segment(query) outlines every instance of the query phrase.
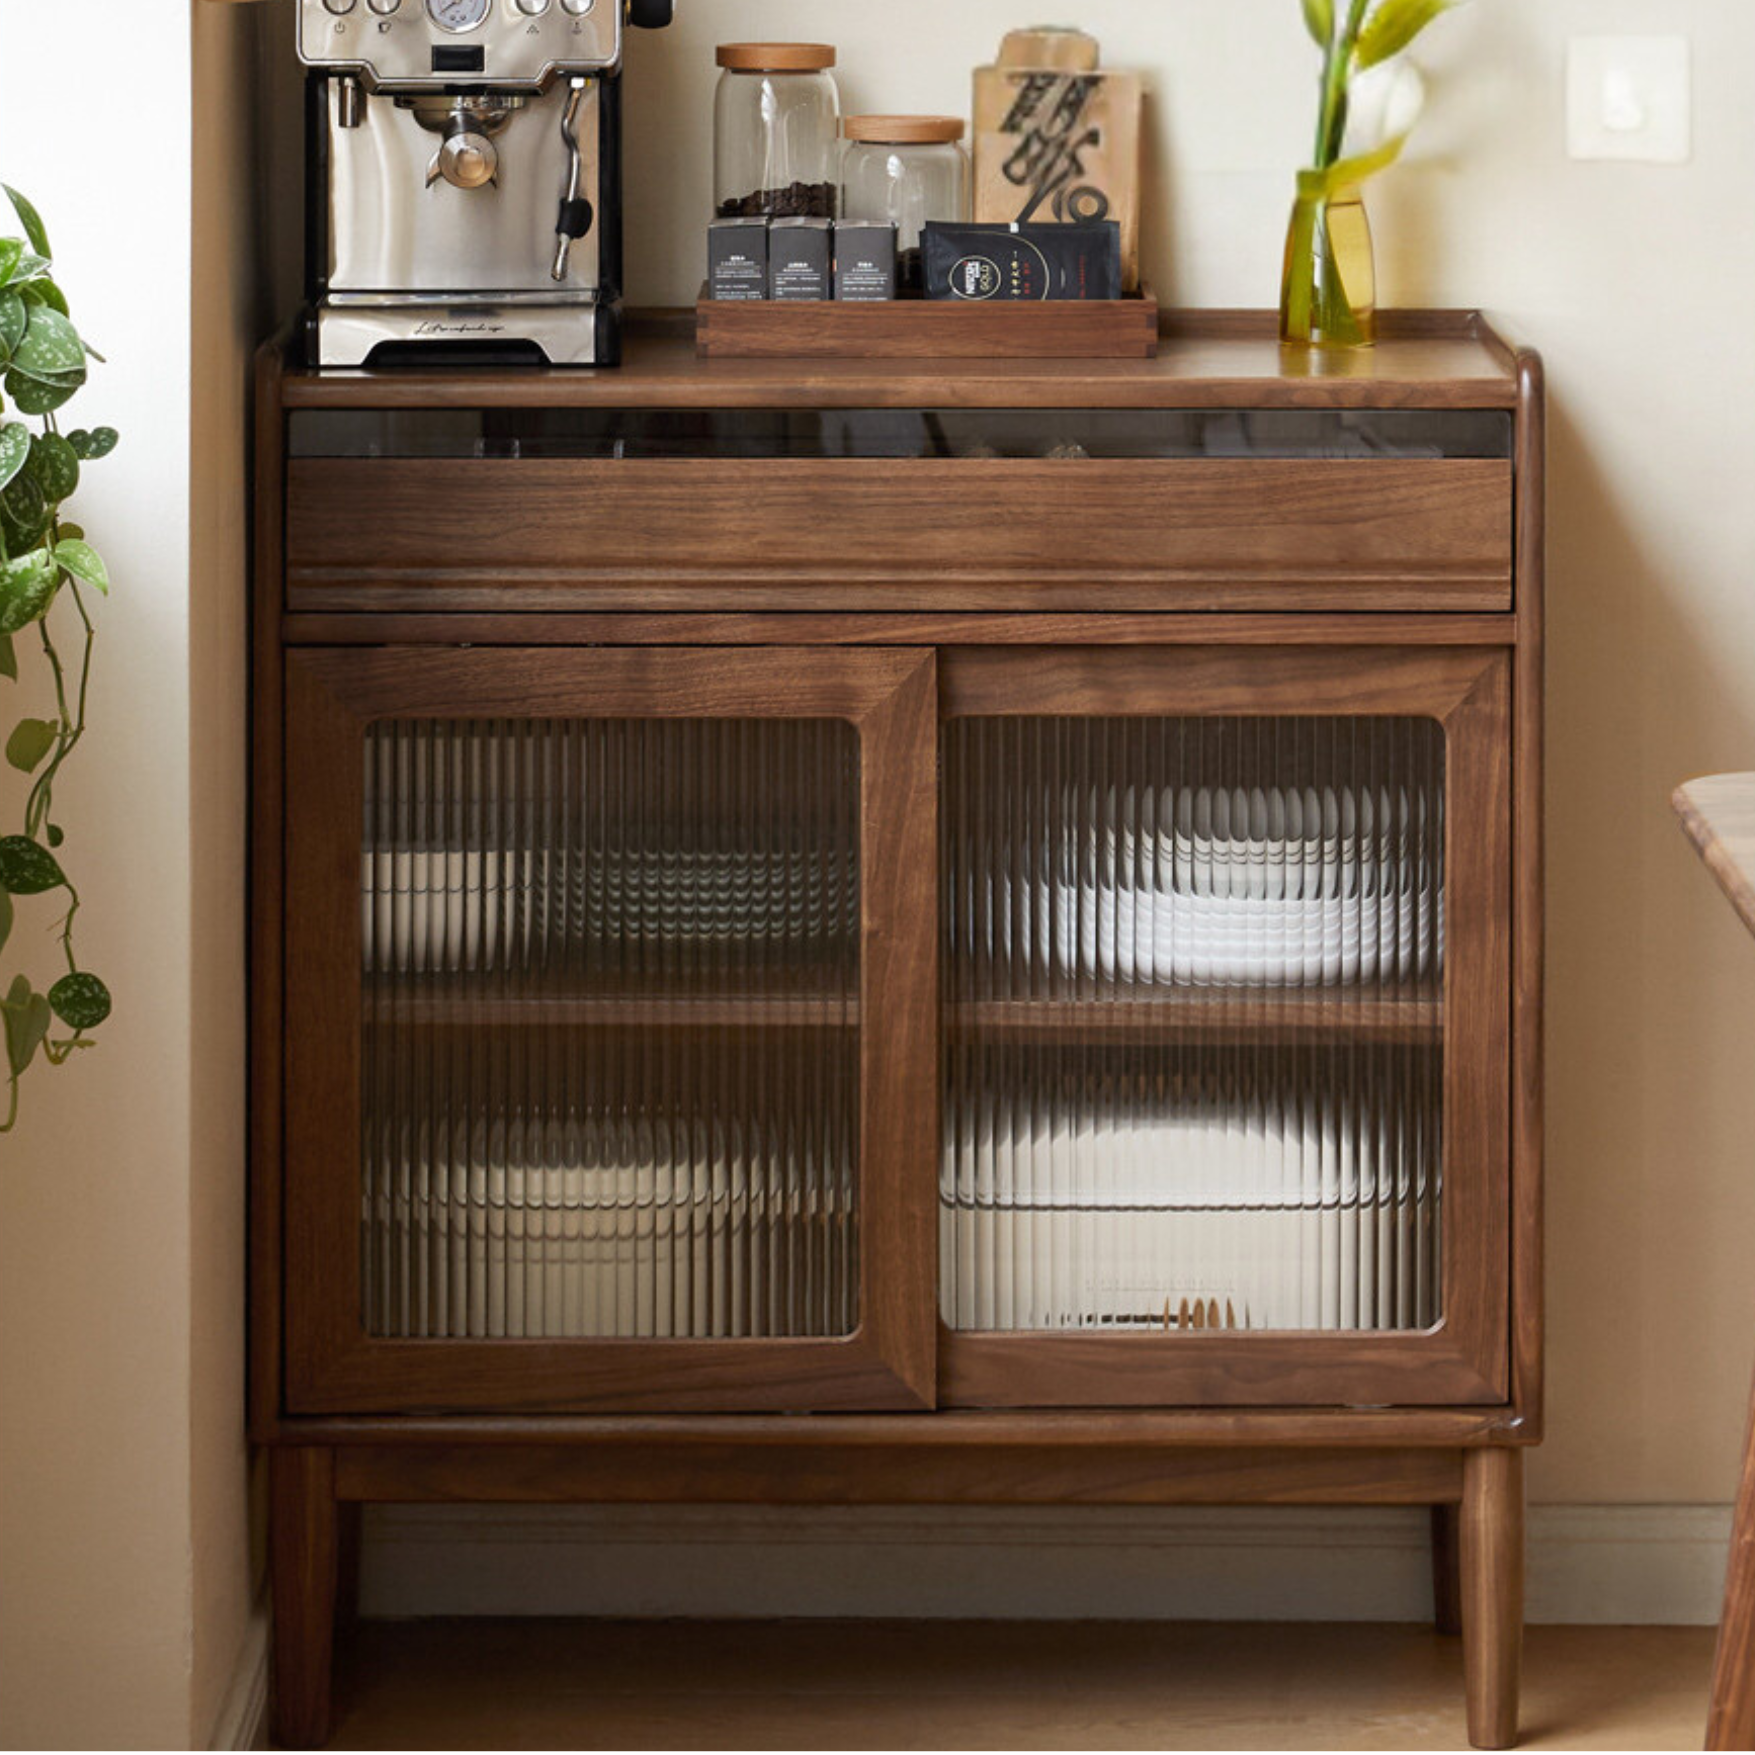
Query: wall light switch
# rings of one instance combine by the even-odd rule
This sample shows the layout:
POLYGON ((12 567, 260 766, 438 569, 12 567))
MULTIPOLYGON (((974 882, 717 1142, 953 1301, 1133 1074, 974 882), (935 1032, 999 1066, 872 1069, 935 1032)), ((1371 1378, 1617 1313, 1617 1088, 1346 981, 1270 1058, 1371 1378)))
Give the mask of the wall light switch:
POLYGON ((1689 40, 1681 37, 1579 37, 1570 41, 1568 59, 1568 149, 1573 159, 1639 161, 1674 164, 1687 162, 1691 155, 1691 69, 1689 40))

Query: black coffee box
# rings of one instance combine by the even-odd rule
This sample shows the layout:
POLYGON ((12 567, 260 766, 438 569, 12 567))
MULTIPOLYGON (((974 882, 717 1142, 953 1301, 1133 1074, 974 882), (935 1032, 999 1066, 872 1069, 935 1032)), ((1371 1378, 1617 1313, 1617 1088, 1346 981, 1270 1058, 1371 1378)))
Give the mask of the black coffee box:
POLYGON ((835 228, 834 297, 841 302, 890 302, 897 297, 897 227, 890 222, 840 221, 835 228))
POLYGON ((765 219, 731 218, 713 221, 709 228, 709 295, 714 301, 731 302, 765 301, 769 294, 769 222, 765 219))
POLYGON ((929 222, 924 229, 926 296, 942 300, 983 301, 1115 300, 1122 296, 1121 227, 1114 221, 1082 224, 964 224, 929 222))
POLYGON ((770 297, 777 301, 826 301, 832 297, 833 222, 825 219, 795 218, 772 221, 770 228, 770 297))

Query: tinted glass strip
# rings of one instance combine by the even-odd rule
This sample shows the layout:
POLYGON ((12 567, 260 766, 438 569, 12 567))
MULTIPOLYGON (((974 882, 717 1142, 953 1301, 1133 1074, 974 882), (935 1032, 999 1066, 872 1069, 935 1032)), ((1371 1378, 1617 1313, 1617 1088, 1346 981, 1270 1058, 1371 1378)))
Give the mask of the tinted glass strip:
POLYGON ((558 410, 295 411, 289 418, 289 452, 294 458, 707 459, 987 459, 1116 460, 1452 458, 1510 458, 1513 417, 1502 411, 1406 410, 654 410, 562 409, 558 410))

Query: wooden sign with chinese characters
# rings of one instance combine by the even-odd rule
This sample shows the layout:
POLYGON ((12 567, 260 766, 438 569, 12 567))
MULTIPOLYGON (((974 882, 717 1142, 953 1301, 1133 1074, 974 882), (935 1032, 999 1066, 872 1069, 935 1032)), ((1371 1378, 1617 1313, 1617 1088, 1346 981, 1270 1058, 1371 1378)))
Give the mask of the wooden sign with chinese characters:
POLYGON ((1140 155, 1143 88, 1138 75, 1100 71, 1098 43, 1082 31, 1031 30, 1008 35, 996 66, 978 69, 975 76, 975 219, 984 222, 1074 223, 1110 219, 1121 225, 1124 286, 1130 294, 1139 288, 1140 155))

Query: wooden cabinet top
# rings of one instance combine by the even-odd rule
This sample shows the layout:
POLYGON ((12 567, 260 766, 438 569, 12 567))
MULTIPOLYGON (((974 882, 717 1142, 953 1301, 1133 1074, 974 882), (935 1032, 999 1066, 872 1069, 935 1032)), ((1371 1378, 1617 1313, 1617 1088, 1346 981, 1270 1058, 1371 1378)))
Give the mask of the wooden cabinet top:
POLYGON ((1273 313, 1204 311, 1168 314, 1160 356, 1154 360, 1054 361, 980 360, 704 361, 695 354, 692 313, 654 313, 631 324, 625 365, 612 370, 313 371, 289 366, 281 376, 281 401, 286 408, 764 408, 1006 407, 1515 409, 1534 357, 1514 350, 1477 312, 1383 312, 1377 347, 1348 353, 1308 354, 1279 347, 1273 313))
POLYGON ((1695 779, 1677 788, 1672 801, 1684 831, 1718 883, 1746 928, 1755 935, 1755 774, 1733 773, 1695 779))

